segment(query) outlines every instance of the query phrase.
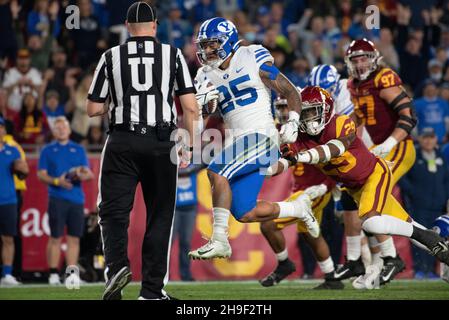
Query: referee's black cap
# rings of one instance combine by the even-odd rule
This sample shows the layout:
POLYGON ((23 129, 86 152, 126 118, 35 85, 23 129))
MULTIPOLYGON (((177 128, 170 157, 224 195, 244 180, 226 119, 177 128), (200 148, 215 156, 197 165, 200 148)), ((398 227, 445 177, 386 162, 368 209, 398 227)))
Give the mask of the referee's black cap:
POLYGON ((133 3, 128 9, 127 14, 127 22, 130 23, 137 23, 152 22, 156 21, 159 25, 159 23, 157 20, 157 15, 155 7, 147 3, 147 2, 146 2, 141 1, 133 3))

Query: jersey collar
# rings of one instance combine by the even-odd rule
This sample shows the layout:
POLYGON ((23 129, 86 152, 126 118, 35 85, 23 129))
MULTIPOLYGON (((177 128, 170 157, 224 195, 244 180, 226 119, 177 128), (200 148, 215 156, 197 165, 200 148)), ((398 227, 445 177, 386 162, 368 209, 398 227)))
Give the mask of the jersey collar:
POLYGON ((145 40, 143 41, 147 40, 156 41, 156 38, 151 36, 132 36, 127 39, 127 42, 136 41, 140 41, 145 40))

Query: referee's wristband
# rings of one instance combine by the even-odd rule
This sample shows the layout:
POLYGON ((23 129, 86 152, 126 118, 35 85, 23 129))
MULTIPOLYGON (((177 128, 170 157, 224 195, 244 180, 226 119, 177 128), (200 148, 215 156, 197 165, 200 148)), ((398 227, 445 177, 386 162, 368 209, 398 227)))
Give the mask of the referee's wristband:
POLYGON ((60 184, 60 179, 59 178, 55 178, 52 180, 52 184, 55 186, 59 186, 60 184))

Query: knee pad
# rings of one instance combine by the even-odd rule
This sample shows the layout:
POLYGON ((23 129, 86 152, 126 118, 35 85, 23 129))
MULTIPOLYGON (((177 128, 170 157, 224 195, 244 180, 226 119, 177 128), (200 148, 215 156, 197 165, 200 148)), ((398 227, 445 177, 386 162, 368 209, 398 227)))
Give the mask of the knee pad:
POLYGON ((365 220, 362 224, 362 229, 366 232, 370 234, 385 234, 385 228, 383 224, 384 224, 382 217, 383 216, 374 216, 365 220))

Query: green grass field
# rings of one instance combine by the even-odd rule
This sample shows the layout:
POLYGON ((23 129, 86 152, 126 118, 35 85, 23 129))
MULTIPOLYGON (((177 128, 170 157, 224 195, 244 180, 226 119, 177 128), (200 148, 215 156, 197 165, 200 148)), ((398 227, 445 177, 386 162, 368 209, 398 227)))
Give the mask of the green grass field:
MULTIPOLYGON (((165 287, 168 293, 180 299, 187 300, 207 300, 211 299, 222 300, 274 300, 278 299, 319 300, 339 300, 343 299, 374 300, 399 300, 426 299, 449 300, 449 285, 442 281, 426 281, 398 280, 378 290, 362 291, 353 289, 349 282, 345 282, 346 288, 340 291, 324 291, 311 289, 320 282, 314 281, 286 281, 275 287, 267 288, 262 287, 255 281, 198 282, 190 283, 171 282, 165 287)), ((85 285, 78 290, 69 290, 64 287, 51 287, 44 285, 30 285, 13 288, 0 288, 0 300, 10 299, 17 300, 21 299, 38 300, 90 300, 101 299, 103 284, 85 285)), ((130 283, 124 293, 124 299, 136 299, 139 292, 139 283, 130 283)))

